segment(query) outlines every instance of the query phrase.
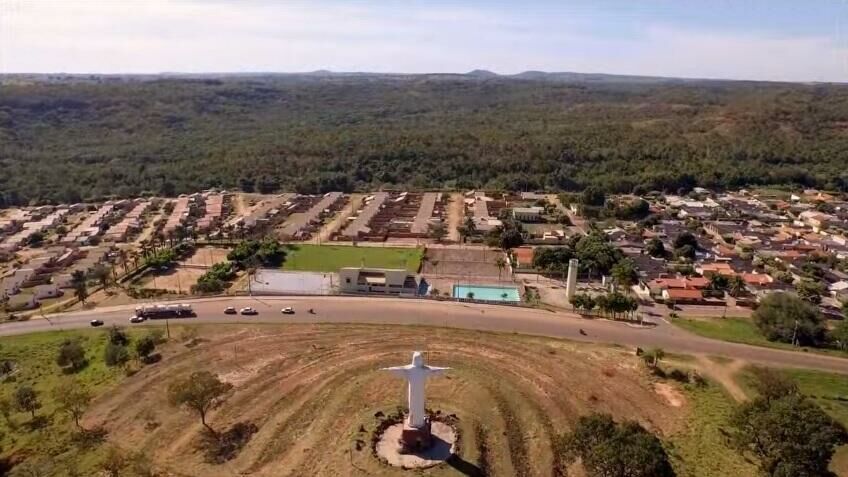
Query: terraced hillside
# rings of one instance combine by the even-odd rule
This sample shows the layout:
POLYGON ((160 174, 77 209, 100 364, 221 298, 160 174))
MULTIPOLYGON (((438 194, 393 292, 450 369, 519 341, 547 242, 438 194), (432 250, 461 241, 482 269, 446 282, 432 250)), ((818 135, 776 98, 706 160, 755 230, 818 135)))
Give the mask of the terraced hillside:
MULTIPOLYGON (((502 335, 442 329, 399 327, 300 325, 284 327, 220 327, 203 329, 201 343, 189 349, 183 347, 154 366, 148 366, 96 400, 86 414, 84 425, 104 424, 114 444, 148 453, 156 464, 176 475, 232 476, 243 473, 255 476, 350 475, 398 475, 402 472, 378 462, 369 450, 376 412, 391 413, 405 401, 405 383, 377 369, 406 362, 412 349, 425 350, 431 364, 453 367, 447 376, 428 383, 428 408, 459 417, 460 457, 451 464, 425 471, 425 475, 473 475, 514 476, 573 475, 558 462, 551 448, 556 435, 568 429, 580 415, 595 411, 610 413, 618 418, 636 419, 664 439, 684 433, 690 408, 685 392, 672 385, 652 382, 640 361, 627 350, 515 335, 502 335), (195 370, 210 370, 234 386, 224 403, 212 412, 208 421, 219 430, 247 420, 257 425, 259 430, 236 458, 222 465, 207 464, 196 448, 202 426, 194 414, 176 410, 167 402, 166 391, 169 384, 195 370)), ((675 463, 685 470, 685 461, 675 463)))

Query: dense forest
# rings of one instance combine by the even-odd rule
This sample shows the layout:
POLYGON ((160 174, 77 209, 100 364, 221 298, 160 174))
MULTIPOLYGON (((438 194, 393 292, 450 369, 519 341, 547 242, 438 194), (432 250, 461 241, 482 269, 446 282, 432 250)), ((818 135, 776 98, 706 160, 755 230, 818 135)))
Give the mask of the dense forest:
POLYGON ((579 190, 591 184, 610 192, 687 189, 697 185, 717 189, 766 184, 848 189, 848 86, 748 82, 570 78, 553 79, 540 74, 506 78, 492 75, 268 75, 264 76, 67 78, 0 77, 0 205, 74 201, 153 194, 172 195, 213 187, 265 192, 282 191, 315 192, 385 188, 444 189, 473 188, 529 190, 579 190))

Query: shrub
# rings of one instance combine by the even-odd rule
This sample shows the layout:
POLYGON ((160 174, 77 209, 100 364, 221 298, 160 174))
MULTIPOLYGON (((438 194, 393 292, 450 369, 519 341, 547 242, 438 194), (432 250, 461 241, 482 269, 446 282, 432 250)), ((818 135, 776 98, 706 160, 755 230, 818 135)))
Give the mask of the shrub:
POLYGON ((845 428, 835 421, 813 402, 796 392, 778 397, 760 397, 739 407, 732 417, 730 422, 733 427, 732 441, 740 451, 749 453, 756 457, 764 474, 773 477, 813 477, 829 475, 828 466, 836 448, 848 442, 845 428))
POLYGON ((796 344, 804 346, 817 346, 823 344, 826 339, 826 329, 824 321, 819 312, 806 302, 794 295, 787 293, 771 293, 763 299, 753 316, 758 327, 768 340, 792 343, 794 338, 796 344))
POLYGON ((104 359, 107 366, 116 366, 125 364, 129 359, 129 353, 126 346, 109 342, 104 351, 104 359))
POLYGON ((207 461, 214 464, 220 464, 228 461, 236 457, 241 449, 246 445, 254 434, 258 432, 258 428, 255 424, 248 422, 238 422, 231 428, 223 433, 219 436, 207 433, 203 438, 203 445, 207 461))
POLYGON ((147 335, 135 342, 135 348, 136 354, 141 360, 147 362, 150 356, 155 350, 156 344, 153 338, 149 335, 147 335))
POLYGON ((78 340, 66 340, 61 343, 56 360, 57 364, 61 367, 66 368, 72 371, 77 371, 85 367, 87 362, 84 349, 78 340))
POLYGON ((563 435, 559 440, 558 449, 562 462, 572 462, 580 457, 588 475, 601 477, 612 476, 645 477, 671 477, 675 475, 661 441, 635 421, 627 421, 620 424, 615 423, 609 414, 593 414, 579 418, 573 432, 563 435))

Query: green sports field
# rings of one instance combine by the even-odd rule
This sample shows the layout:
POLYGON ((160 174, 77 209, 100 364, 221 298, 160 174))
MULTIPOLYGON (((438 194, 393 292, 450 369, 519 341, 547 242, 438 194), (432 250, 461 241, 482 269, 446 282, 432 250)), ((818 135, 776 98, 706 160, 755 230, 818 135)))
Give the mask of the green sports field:
POLYGON ((330 245, 291 245, 287 247, 287 257, 283 266, 284 270, 335 272, 344 267, 404 268, 411 272, 418 272, 424 250, 417 248, 363 247, 330 245))

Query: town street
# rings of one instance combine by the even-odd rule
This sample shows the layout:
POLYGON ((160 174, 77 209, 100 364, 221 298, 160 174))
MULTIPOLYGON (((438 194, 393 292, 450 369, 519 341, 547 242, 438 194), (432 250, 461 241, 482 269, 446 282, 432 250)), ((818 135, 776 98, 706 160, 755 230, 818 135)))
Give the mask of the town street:
MULTIPOLYGON (((411 299, 364 297, 251 297, 199 299, 191 301, 197 316, 193 318, 170 319, 169 324, 274 323, 345 323, 444 326, 489 331, 542 335, 580 341, 616 344, 637 347, 659 347, 672 352, 712 355, 720 355, 753 363, 785 367, 801 367, 848 374, 848 359, 798 351, 786 351, 718 341, 699 337, 662 322, 651 328, 634 327, 627 324, 598 319, 584 319, 575 314, 527 308, 411 299), (259 312, 258 316, 227 315, 223 313, 226 306, 242 307, 251 306, 259 312), (279 309, 291 305, 297 312, 293 315, 282 315, 279 309), (314 314, 307 313, 310 308, 314 309, 314 314)), ((128 326, 165 325, 164 320, 152 320, 140 325, 130 325, 128 321, 136 305, 126 305, 71 313, 48 315, 46 319, 34 318, 29 321, 0 324, 0 335, 13 335, 41 331, 89 327, 89 321, 94 318, 103 320, 106 326, 117 324, 128 326)))

